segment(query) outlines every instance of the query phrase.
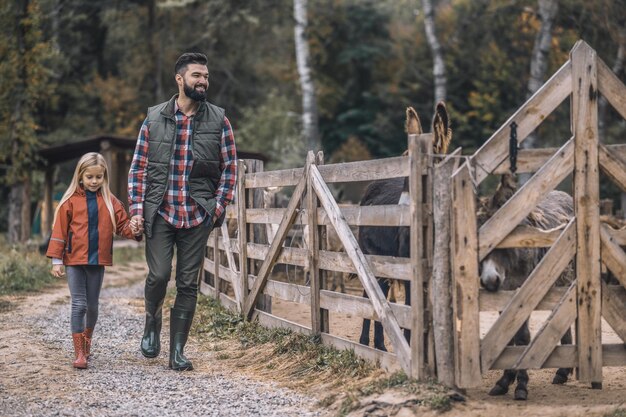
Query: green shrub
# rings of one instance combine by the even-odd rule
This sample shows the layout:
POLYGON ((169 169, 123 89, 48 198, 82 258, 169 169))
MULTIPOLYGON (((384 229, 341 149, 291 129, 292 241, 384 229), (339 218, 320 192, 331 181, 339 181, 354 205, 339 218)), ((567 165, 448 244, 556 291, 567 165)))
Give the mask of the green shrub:
POLYGON ((14 248, 9 250, 3 250, 0 254, 0 294, 4 294, 37 290, 45 285, 54 281, 55 279, 50 273, 51 262, 44 256, 36 252, 22 251, 14 248))

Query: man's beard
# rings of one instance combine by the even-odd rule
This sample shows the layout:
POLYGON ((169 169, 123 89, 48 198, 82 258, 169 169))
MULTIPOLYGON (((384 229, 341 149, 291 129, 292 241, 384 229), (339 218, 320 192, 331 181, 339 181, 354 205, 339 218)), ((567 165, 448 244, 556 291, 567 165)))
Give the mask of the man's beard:
POLYGON ((205 92, 200 92, 195 89, 196 88, 189 86, 186 82, 184 85, 184 92, 186 96, 193 100, 197 102, 202 102, 206 100, 206 87, 204 91, 205 92))

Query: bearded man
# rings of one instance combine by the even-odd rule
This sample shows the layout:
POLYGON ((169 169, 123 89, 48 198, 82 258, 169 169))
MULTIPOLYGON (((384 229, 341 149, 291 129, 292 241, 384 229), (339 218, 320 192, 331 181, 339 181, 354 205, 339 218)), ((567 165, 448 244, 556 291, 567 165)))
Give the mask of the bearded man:
POLYGON ((129 173, 128 190, 131 218, 143 226, 146 237, 146 259, 149 270, 145 284, 145 327, 140 350, 146 358, 156 358, 160 352, 160 337, 163 301, 171 274, 173 253, 176 246, 176 299, 170 314, 170 339, 169 368, 176 370, 192 370, 192 364, 183 354, 196 307, 198 273, 203 260, 207 240, 212 228, 220 226, 224 219, 226 206, 232 201, 237 171, 235 142, 231 126, 224 110, 206 101, 209 74, 206 55, 198 53, 184 53, 175 63, 175 79, 179 92, 168 101, 148 109, 147 116, 141 127, 129 173))

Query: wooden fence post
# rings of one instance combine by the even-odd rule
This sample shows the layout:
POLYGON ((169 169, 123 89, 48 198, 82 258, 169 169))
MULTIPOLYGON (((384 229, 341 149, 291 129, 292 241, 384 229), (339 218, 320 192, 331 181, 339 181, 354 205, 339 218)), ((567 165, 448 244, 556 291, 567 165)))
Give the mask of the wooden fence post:
POLYGON ((450 251, 451 239, 451 225, 452 187, 451 179, 454 171, 458 168, 459 163, 460 147, 455 152, 440 163, 434 166, 433 183, 433 200, 434 240, 431 303, 433 307, 432 313, 437 375, 438 381, 448 387, 456 388, 454 369, 454 335, 455 329, 452 311, 449 306, 453 306, 450 251))
MULTIPOLYGON (((248 236, 248 240, 253 243, 260 244, 269 243, 265 225, 253 224, 250 228, 252 233, 248 236)), ((248 200, 252 208, 263 208, 264 204, 263 190, 259 188, 255 188, 248 191, 249 196, 248 200)), ((271 296, 264 294, 259 294, 255 308, 265 312, 271 313, 271 296)), ((246 173, 255 173, 264 171, 264 165, 262 160, 248 159, 246 162, 246 173)), ((248 274, 257 275, 259 265, 257 260, 249 262, 248 269, 249 267, 248 274)))
POLYGON ((237 300, 239 309, 242 313, 248 297, 248 268, 247 245, 247 229, 248 231, 246 216, 246 193, 245 184, 246 160, 238 160, 237 187, 237 205, 239 253, 239 267, 240 289, 241 299, 237 300))
POLYGON ((430 135, 408 135, 408 143, 410 170, 409 176, 410 214, 410 254, 412 274, 413 279, 410 286, 411 312, 412 321, 410 346, 411 362, 411 377, 421 380, 424 376, 425 350, 427 343, 424 339, 424 269, 423 260, 425 243, 424 242, 423 215, 424 192, 422 175, 426 167, 426 159, 425 155, 430 144, 430 135))
POLYGON ((599 200, 598 134, 598 116, 597 57, 595 51, 582 41, 578 41, 571 53, 572 69, 572 123, 575 142, 574 157, 574 204, 576 219, 577 241, 576 274, 578 285, 578 315, 576 336, 579 356, 578 377, 581 381, 591 382, 592 388, 602 388, 601 299, 601 286, 599 200))
MULTIPOLYGON (((320 301, 319 247, 319 234, 317 218, 317 212, 318 200, 309 177, 307 174, 307 209, 308 241, 309 245, 308 249, 308 268, 310 287, 311 328, 314 335, 318 335, 322 332, 320 301)), ((309 151, 307 157, 306 165, 310 170, 310 166, 316 164, 316 159, 313 151, 309 151)))
POLYGON ((220 262, 219 239, 219 234, 220 230, 216 227, 213 231, 214 237, 213 235, 214 241, 213 255, 214 265, 214 288, 215 298, 219 303, 220 299, 220 279, 219 275, 220 269, 220 262))
POLYGON ((452 242, 454 285, 453 297, 455 298, 453 306, 460 328, 455 330, 455 363, 456 385, 461 388, 469 388, 478 386, 481 382, 480 353, 479 298, 478 251, 475 191, 470 171, 469 163, 464 163, 453 175, 453 201, 452 206, 453 220, 453 238, 452 242))

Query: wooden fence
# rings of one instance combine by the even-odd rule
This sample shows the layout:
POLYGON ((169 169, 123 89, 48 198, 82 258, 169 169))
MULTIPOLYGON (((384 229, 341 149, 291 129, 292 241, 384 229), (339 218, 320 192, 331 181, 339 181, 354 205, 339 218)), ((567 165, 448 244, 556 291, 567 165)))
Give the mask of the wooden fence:
POLYGON ((603 317, 622 340, 626 340, 626 255, 620 246, 626 244, 626 229, 616 230, 599 221, 599 177, 600 171, 626 192, 626 148, 622 145, 603 145, 598 136, 597 106, 600 93, 622 116, 626 118, 626 88, 586 43, 579 41, 571 52, 570 58, 550 80, 534 95, 464 164, 453 175, 453 272, 456 291, 455 315, 458 325, 455 334, 456 384, 460 387, 479 386, 483 374, 490 369, 522 369, 568 367, 577 368, 577 378, 599 389, 602 382, 602 366, 626 366, 626 351, 623 344, 602 344, 601 326, 603 317), (572 137, 559 149, 520 150, 518 157, 518 172, 535 173, 498 212, 478 229, 475 215, 476 188, 488 175, 508 172, 509 131, 512 123, 517 125, 518 142, 522 142, 567 97, 571 97, 572 137), (509 247, 549 247, 548 252, 518 291, 489 293, 479 289, 479 264, 493 249, 509 247), (564 228, 547 233, 518 226, 545 194, 555 189, 569 174, 573 174, 574 219, 564 228), (552 310, 551 314, 528 346, 506 347, 517 330, 534 310, 552 310), (573 259, 575 263, 576 281, 569 289, 552 287, 558 276, 573 259), (480 334, 480 315, 481 311, 501 311, 500 316, 481 340, 480 334), (556 346, 561 337, 574 323, 576 340, 574 345, 556 346), (602 263, 612 272, 621 285, 608 285, 601 280, 602 263))
MULTIPOLYGON (((240 160, 236 205, 227 207, 227 221, 237 221, 238 238, 229 237, 226 224, 210 235, 204 269, 206 274, 200 290, 219 298, 223 304, 249 318, 258 318, 263 325, 285 327, 302 332, 320 335, 322 341, 340 348, 354 349, 357 354, 379 363, 386 369, 402 369, 409 375, 419 378, 434 371, 432 334, 428 322, 427 278, 432 264, 432 208, 430 202, 430 159, 426 153, 432 138, 432 134, 408 135, 409 155, 377 160, 323 165, 323 155, 310 152, 304 168, 263 172, 260 161, 240 160), (410 198, 409 205, 366 206, 338 206, 327 184, 361 182, 409 176, 410 198), (363 254, 351 229, 359 226, 402 226, 411 228, 411 258, 363 254), (333 332, 328 313, 381 321, 392 350, 387 352, 367 347, 333 332), (331 291, 325 287, 324 275, 331 271, 356 274, 368 297, 331 291), (412 306, 387 301, 375 277, 410 282, 412 306), (295 187, 286 208, 260 208, 258 194, 267 187, 295 187), (310 313, 310 321, 305 325, 271 313, 275 299, 306 306, 310 313), (308 270, 308 282, 297 283, 276 279, 272 271, 278 264, 302 267, 308 270), (297 248, 284 245, 291 228, 308 224, 308 248, 297 248), (323 247, 325 227, 333 227, 343 246, 344 252, 330 251, 323 247), (270 224, 279 225, 271 242, 266 241, 265 226, 270 224), (411 340, 405 340, 402 329, 411 329, 411 340), (229 283, 225 288, 220 281, 229 283)), ((352 320, 353 326, 362 324, 352 320)))
POLYGON ((322 155, 309 154, 304 168, 264 172, 258 161, 240 161, 237 204, 227 208, 227 220, 238 222, 238 237, 230 237, 225 225, 211 234, 201 290, 218 298, 226 306, 268 326, 279 326, 321 336, 322 342, 350 350, 389 369, 400 368, 417 379, 435 375, 446 385, 464 388, 477 386, 488 369, 525 369, 555 367, 576 367, 578 379, 601 387, 603 366, 626 366, 626 351, 623 344, 601 344, 601 317, 626 342, 626 255, 620 246, 626 246, 626 229, 616 230, 599 221, 599 171, 626 192, 626 145, 603 145, 598 139, 597 102, 600 93, 626 119, 626 88, 583 41, 573 48, 570 60, 462 165, 459 150, 438 164, 431 150, 432 134, 408 135, 408 156, 361 162, 324 165, 322 155), (517 173, 535 173, 492 218, 478 229, 476 218, 477 186, 489 176, 509 172, 508 156, 510 124, 517 123, 517 140, 521 143, 546 117, 571 95, 572 138, 558 149, 518 150, 517 173), (550 247, 543 260, 519 290, 488 293, 479 289, 479 263, 495 248, 550 247), (326 184, 359 182, 408 176, 411 204, 383 206, 338 206, 326 184), (545 232, 518 225, 542 198, 573 172, 575 218, 563 229, 545 232), (350 226, 402 226, 411 227, 411 258, 364 255, 350 226), (381 320, 391 344, 391 353, 366 347, 334 331, 330 314, 381 320), (528 346, 506 346, 517 330, 535 309, 553 311, 528 346), (329 270, 356 274, 368 298, 328 290, 323 277, 329 270), (412 306, 389 302, 382 294, 375 276, 409 282, 412 306), (265 187, 294 187, 287 208, 262 208, 260 195, 265 187), (270 273, 279 264, 306 267, 309 279, 300 283, 280 280, 270 273), (309 310, 308 323, 297 323, 287 314, 272 314, 277 298, 309 310), (551 286, 560 272, 575 258, 576 282, 567 289, 551 286), (284 244, 291 230, 308 224, 308 248, 295 248, 284 244), (326 250, 323 237, 326 226, 335 228, 345 252, 326 250), (480 312, 503 312, 482 339, 480 332, 480 312), (557 347, 558 340, 575 323, 576 344, 557 347), (622 285, 608 285, 599 278, 604 265, 622 285), (274 238, 267 242, 266 224, 279 225, 274 238), (411 338, 407 344, 402 329, 411 329, 411 338))

